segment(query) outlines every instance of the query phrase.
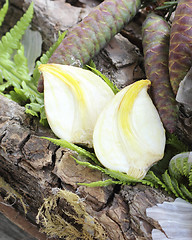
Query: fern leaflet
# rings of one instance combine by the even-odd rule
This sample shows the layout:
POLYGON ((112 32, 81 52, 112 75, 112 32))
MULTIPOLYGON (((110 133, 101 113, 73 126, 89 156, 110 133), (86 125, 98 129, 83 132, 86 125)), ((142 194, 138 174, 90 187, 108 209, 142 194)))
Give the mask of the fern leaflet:
POLYGON ((149 171, 146 175, 144 179, 142 181, 143 184, 146 184, 145 180, 146 181, 147 181, 152 184, 151 185, 153 188, 153 186, 157 188, 158 188, 158 186, 162 187, 163 188, 167 191, 168 191, 167 186, 155 175, 153 171, 149 171))
POLYGON ((172 184, 175 190, 178 194, 178 196, 186 200, 187 200, 185 196, 183 194, 180 188, 179 184, 175 178, 171 178, 172 184))
POLYGON ((18 49, 18 45, 25 31, 29 25, 32 19, 33 15, 33 3, 31 3, 28 9, 24 15, 23 16, 12 29, 8 32, 7 32, 5 36, 3 36, 0 42, 0 49, 1 57, 3 57, 6 59, 10 58, 12 53, 13 53, 13 50, 18 49))
POLYGON ((192 201, 192 192, 183 184, 181 184, 180 187, 180 189, 185 196, 187 200, 188 199, 190 201, 192 201))
POLYGON ((163 180, 166 185, 168 189, 169 194, 170 193, 173 193, 176 197, 180 197, 179 196, 172 183, 172 180, 169 174, 168 173, 167 169, 164 174, 162 176, 163 180))
POLYGON ((4 20, 6 13, 7 13, 9 4, 8 0, 6 0, 5 4, 3 6, 0 10, 0 26, 1 26, 4 20))
POLYGON ((119 181, 115 181, 111 179, 108 179, 104 181, 100 181, 88 183, 78 183, 78 185, 82 185, 90 187, 104 187, 114 184, 121 184, 123 183, 119 181))
POLYGON ((91 164, 90 162, 80 161, 73 157, 76 162, 80 165, 81 165, 91 168, 95 170, 98 170, 113 178, 114 179, 120 180, 117 182, 121 182, 123 184, 128 184, 137 182, 139 181, 135 179, 130 177, 126 174, 122 173, 118 171, 110 170, 103 167, 99 167, 101 166, 91 164))
POLYGON ((184 165, 184 164, 181 157, 178 157, 176 156, 172 158, 169 164, 169 171, 171 175, 172 176, 176 178, 178 180, 182 178, 183 172, 182 173, 184 165))
POLYGON ((82 155, 89 158, 94 162, 95 162, 95 163, 100 165, 100 164, 97 159, 95 155, 96 154, 91 153, 88 151, 82 148, 77 146, 77 145, 70 143, 68 141, 61 139, 56 139, 45 137, 41 137, 48 140, 55 144, 65 148, 67 148, 73 151, 75 151, 81 155, 82 155))
POLYGON ((103 74, 95 68, 87 65, 88 68, 91 69, 92 73, 93 72, 102 78, 112 90, 114 93, 115 94, 119 92, 119 90, 116 86, 116 85, 113 84, 110 79, 109 79, 103 74))
POLYGON ((181 141, 180 140, 176 135, 172 134, 168 134, 168 138, 166 142, 166 144, 171 145, 173 147, 177 150, 177 153, 186 152, 190 149, 188 149, 188 146, 187 146, 181 141))
POLYGON ((192 186, 192 167, 189 173, 189 186, 192 186))
MULTIPOLYGON (((21 19, 17 23, 12 29, 3 36, 0 42, 0 67, 1 83, 4 86, 0 89, 4 91, 7 87, 12 86, 18 89, 22 89, 23 82, 30 82, 30 77, 28 71, 27 60, 24 54, 24 48, 20 41, 25 31, 30 23, 33 16, 33 3, 31 3, 28 9, 21 19), (6 85, 4 81, 7 81, 6 85)), ((41 100, 42 103, 42 98, 35 88, 29 84, 28 87, 31 91, 37 101, 41 100)), ((17 90, 14 95, 15 99, 18 91, 17 90)), ((25 91, 22 92, 27 98, 25 91)), ((21 90, 19 95, 21 97, 21 90)), ((11 94, 10 97, 11 99, 11 94)))

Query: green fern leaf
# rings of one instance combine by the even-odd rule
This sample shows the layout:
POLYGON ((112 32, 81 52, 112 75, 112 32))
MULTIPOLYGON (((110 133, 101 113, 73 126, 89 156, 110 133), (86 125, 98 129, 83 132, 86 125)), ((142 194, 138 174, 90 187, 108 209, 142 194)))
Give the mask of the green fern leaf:
POLYGON ((80 165, 88 167, 95 170, 101 171, 101 172, 105 173, 105 169, 100 166, 91 164, 90 162, 82 161, 79 160, 72 156, 75 161, 80 165))
POLYGON ((141 180, 137 179, 134 178, 129 176, 125 173, 120 172, 118 171, 107 169, 105 169, 105 174, 106 174, 115 179, 117 179, 123 183, 123 184, 127 184, 141 182, 141 180))
POLYGON ((184 164, 184 159, 181 157, 177 157, 177 154, 176 156, 172 158, 169 164, 169 173, 178 180, 180 180, 184 174, 183 172, 184 164))
POLYGON ((33 14, 33 3, 31 3, 28 9, 21 19, 17 23, 5 36, 3 36, 0 42, 0 85, 0 91, 5 91, 5 89, 11 86, 14 86, 14 91, 10 91, 6 96, 15 101, 19 103, 24 104, 28 99, 32 102, 36 102, 43 106, 43 94, 39 93, 36 86, 31 82, 31 78, 29 75, 27 60, 24 54, 24 47, 21 43, 21 39, 24 33, 31 21, 33 14))
POLYGON ((18 49, 18 45, 25 31, 29 25, 32 19, 33 15, 33 3, 31 3, 28 9, 24 15, 10 31, 11 32, 7 32, 5 36, 3 36, 0 42, 0 51, 1 57, 5 57, 5 59, 6 59, 12 55, 14 49, 18 49))
POLYGON ((177 153, 186 152, 188 151, 188 146, 187 146, 181 141, 180 140, 176 135, 172 134, 168 134, 168 138, 167 139, 166 144, 171 145, 173 147, 177 150, 177 153))
POLYGON ((167 169, 164 174, 163 173, 162 178, 164 182, 167 187, 169 193, 171 193, 172 192, 176 197, 180 197, 179 196, 173 185, 170 175, 169 176, 167 169))
MULTIPOLYGON (((0 84, 0 93, 1 95, 3 91, 11 85, 9 82, 5 82, 5 83, 0 84)), ((1 79, 1 74, 0 76, 0 81, 1 79)))
POLYGON ((24 54, 24 46, 21 44, 19 44, 19 47, 16 54, 15 54, 13 58, 15 65, 15 73, 16 71, 19 75, 24 76, 25 80, 26 80, 30 81, 30 76, 29 76, 27 60, 24 54))
POLYGON ((28 97, 29 98, 31 102, 36 102, 42 105, 44 103, 43 98, 43 94, 42 94, 38 92, 36 87, 30 82, 23 81, 21 84, 22 88, 25 93, 26 97, 28 97))
POLYGON ((185 158, 183 169, 183 172, 186 177, 189 177, 190 180, 190 178, 192 167, 192 162, 190 162, 189 163, 188 158, 185 158))
MULTIPOLYGON (((0 76, 0 87, 3 83, 3 78, 1 73, 0 76)), ((0 89, 0 91, 1 91, 1 90, 0 89)))
POLYGON ((9 4, 8 0, 6 0, 5 4, 3 6, 0 10, 0 26, 1 26, 4 20, 6 13, 7 13, 9 4))
POLYGON ((144 185, 146 185, 157 188, 160 186, 154 185, 154 183, 153 182, 146 180, 141 180, 141 183, 144 185))
POLYGON ((70 143, 68 141, 61 139, 56 139, 45 137, 41 137, 45 139, 46 139, 59 146, 70 149, 70 150, 75 151, 79 154, 81 155, 89 158, 94 162, 99 165, 100 165, 100 164, 97 159, 94 153, 90 153, 90 152, 82 148, 77 146, 77 145, 70 143))
POLYGON ((117 86, 113 84, 109 78, 108 78, 98 70, 95 68, 87 65, 88 68, 91 69, 92 73, 93 72, 102 78, 108 85, 112 90, 114 93, 115 94, 119 92, 120 90, 116 87, 117 86))
POLYGON ((189 182, 189 186, 192 186, 192 167, 191 169, 188 176, 189 182))
POLYGON ((103 167, 96 165, 94 165, 88 162, 80 161, 73 157, 76 162, 81 165, 91 168, 95 170, 98 170, 113 178, 113 179, 117 179, 118 180, 123 184, 127 184, 140 182, 141 180, 136 179, 128 176, 127 174, 123 173, 122 173, 118 171, 107 169, 103 167))
POLYGON ((175 178, 171 178, 172 184, 175 190, 178 194, 178 196, 186 200, 188 199, 183 195, 183 194, 181 190, 178 182, 175 178))
POLYGON ((149 171, 146 175, 144 179, 142 181, 143 184, 147 184, 148 183, 144 181, 148 181, 152 187, 154 186, 156 188, 160 187, 159 186, 163 188, 167 191, 168 191, 168 190, 165 184, 155 175, 153 171, 149 171))
POLYGON ((180 189, 184 195, 188 200, 192 201, 192 193, 185 185, 181 184, 180 187, 180 189))
POLYGON ((73 159, 80 165, 82 165, 90 168, 96 170, 100 171, 113 178, 114 179, 120 180, 116 182, 120 183, 121 181, 121 184, 128 184, 140 182, 140 180, 136 179, 133 178, 128 176, 127 174, 121 173, 121 172, 108 169, 101 167, 100 166, 91 164, 92 163, 77 160, 74 156, 73 159))
POLYGON ((27 100, 27 96, 26 98, 25 93, 22 89, 14 88, 14 91, 10 91, 11 100, 12 100, 20 104, 25 103, 27 100))
POLYGON ((111 179, 108 179, 104 181, 100 181, 88 183, 78 183, 78 185, 81 185, 91 187, 104 187, 114 184, 121 184, 123 183, 119 181, 115 181, 111 179))
POLYGON ((1 78, 3 78, 11 84, 8 85, 11 85, 19 89, 20 87, 21 82, 25 80, 30 80, 30 78, 28 74, 28 70, 26 62, 27 62, 26 58, 24 56, 24 51, 23 47, 20 42, 21 38, 29 24, 32 18, 33 14, 33 4, 31 4, 27 11, 24 15, 10 31, 4 36, 2 38, 0 42, 0 67, 1 73, 0 71, 1 78), (12 60, 13 57, 13 62, 12 60))
MULTIPOLYGON (((13 73, 14 69, 14 63, 10 60, 6 60, 6 63, 1 62, 1 59, 0 60, 0 75, 2 74, 3 79, 5 79, 9 82, 9 86, 11 86, 12 84, 13 87, 20 88, 20 76, 17 72, 13 73)), ((1 55, 0 57, 1 58, 1 55)))

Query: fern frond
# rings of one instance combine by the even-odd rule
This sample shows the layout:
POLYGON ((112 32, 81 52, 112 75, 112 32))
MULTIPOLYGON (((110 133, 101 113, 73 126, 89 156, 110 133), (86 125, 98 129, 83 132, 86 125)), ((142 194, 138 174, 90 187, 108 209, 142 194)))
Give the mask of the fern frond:
POLYGON ((190 180, 190 178, 192 167, 192 162, 191 162, 187 159, 190 159, 188 157, 184 159, 183 171, 183 175, 184 174, 186 178, 187 176, 190 180))
POLYGON ((27 60, 24 54, 24 46, 20 43, 17 51, 13 58, 15 65, 15 72, 22 76, 24 76, 25 80, 28 80, 29 82, 30 78, 28 68, 27 60))
POLYGON ((140 182, 144 185, 149 185, 147 186, 158 188, 158 186, 155 186, 153 182, 147 180, 143 180, 140 182))
MULTIPOLYGON (((31 80, 30 79, 28 72, 27 60, 24 55, 24 48, 22 44, 18 44, 18 51, 17 49, 15 56, 14 54, 13 61, 10 59, 8 59, 6 60, 1 62, 1 52, 0 55, 0 68, 2 71, 3 78, 7 80, 7 84, 3 84, 4 86, 5 87, 12 86, 19 89, 20 88, 21 88, 22 79, 24 79, 27 81, 31 80)), ((1 91, 4 91, 5 88, 3 88, 2 86, 1 91)))
POLYGON ((176 155, 176 156, 172 158, 169 164, 169 171, 171 175, 172 176, 178 180, 180 180, 184 174, 183 171, 184 167, 184 163, 186 160, 186 158, 183 158, 183 156, 176 155))
POLYGON ((24 55, 24 51, 23 47, 20 42, 21 39, 26 29, 31 21, 33 14, 33 5, 32 2, 27 11, 23 16, 12 29, 3 36, 0 42, 0 72, 1 78, 4 78, 8 83, 14 87, 19 88, 20 88, 21 82, 26 80, 30 80, 30 77, 28 73, 27 62, 27 61, 24 55))
POLYGON ((20 104, 25 103, 27 101, 27 97, 25 95, 24 91, 22 89, 14 88, 14 91, 10 91, 10 94, 9 92, 11 99, 12 100, 20 104))
POLYGON ((117 179, 123 183, 123 184, 127 184, 141 182, 141 180, 137 179, 134 178, 129 176, 125 173, 120 172, 115 170, 105 169, 105 174, 106 174, 115 179, 117 179))
POLYGON ((177 153, 186 152, 190 149, 187 148, 189 147, 185 145, 176 135, 172 134, 168 134, 168 138, 167 139, 166 144, 170 145, 176 149, 177 151, 177 153))
POLYGON ((29 7, 25 14, 21 18, 13 28, 8 32, 7 32, 5 36, 3 36, 0 42, 0 55, 1 59, 3 56, 6 60, 9 56, 10 57, 14 50, 18 48, 18 45, 25 31, 29 25, 32 19, 33 15, 33 2, 32 2, 29 7))
POLYGON ((0 26, 1 26, 4 20, 6 14, 8 10, 9 3, 8 0, 6 0, 6 1, 3 6, 0 10, 0 26))
POLYGON ((159 186, 163 188, 167 191, 168 191, 168 189, 166 185, 155 175, 153 171, 149 171, 146 175, 144 179, 142 181, 143 185, 144 184, 148 183, 144 181, 148 181, 152 187, 154 186, 156 188, 160 187, 159 186))
POLYGON ((91 187, 104 187, 114 184, 121 184, 123 183, 119 181, 115 181, 111 179, 108 179, 104 181, 100 181, 88 183, 78 183, 78 185, 81 185, 91 187))
POLYGON ((191 169, 188 176, 189 182, 189 186, 192 186, 192 167, 191 169))
POLYGON ((33 116, 38 117, 38 112, 42 111, 41 110, 41 106, 42 107, 40 104, 36 103, 29 103, 31 104, 26 104, 25 107, 25 111, 27 114, 31 114, 33 116))
POLYGON ((191 201, 192 201, 192 193, 185 185, 181 184, 180 187, 180 189, 185 196, 186 198, 187 199, 191 201))
POLYGON ((170 175, 169 176, 167 169, 164 174, 163 173, 162 178, 164 182, 167 187, 169 193, 173 193, 176 197, 180 197, 179 196, 173 185, 170 175))
MULTIPOLYGON (((43 95, 37 91, 37 86, 33 83, 31 78, 29 72, 27 61, 24 51, 24 47, 21 43, 21 39, 25 31, 29 25, 32 19, 33 15, 33 3, 31 3, 28 9, 21 19, 17 23, 5 36, 3 36, 0 42, 0 89, 1 93, 14 101, 24 105, 28 99, 31 103, 35 103, 39 104, 39 109, 41 109, 40 113, 41 117, 41 122, 46 123, 46 119, 43 109, 42 111, 43 101, 43 95), (10 86, 14 87, 14 90, 11 90, 7 95, 2 93, 10 86)), ((39 112, 35 114, 39 117, 39 112)), ((30 103, 27 107, 31 108, 30 103)))
POLYGON ((120 91, 117 87, 117 86, 112 83, 113 82, 98 70, 95 68, 88 65, 87 66, 90 70, 91 68, 91 71, 95 73, 97 75, 101 77, 112 90, 114 93, 115 94, 119 92, 120 91))
POLYGON ((92 163, 77 160, 74 156, 73 159, 80 165, 82 165, 90 168, 96 170, 100 171, 113 178, 114 179, 120 180, 116 182, 119 182, 117 183, 121 182, 121 184, 128 184, 140 182, 140 180, 132 178, 133 177, 130 177, 126 174, 122 173, 118 171, 108 169, 101 167, 100 166, 91 164, 92 163))
MULTIPOLYGON (((6 82, 2 84, 1 83, 0 81, 0 94, 2 94, 3 91, 11 85, 11 83, 7 82, 6 82)), ((1 74, 0 76, 0 80, 1 80, 1 74)))
POLYGON ((102 168, 102 167, 98 165, 94 165, 89 162, 83 161, 81 161, 75 158, 75 157, 71 157, 80 165, 85 166, 95 170, 102 171, 100 172, 105 173, 105 168, 102 168))
POLYGON ((77 145, 70 143, 68 141, 61 139, 56 139, 45 137, 41 137, 44 139, 46 139, 59 146, 70 149, 70 150, 75 151, 79 154, 81 155, 89 158, 94 162, 99 165, 100 165, 100 164, 97 159, 94 153, 90 153, 90 152, 82 148, 77 146, 77 145))
MULTIPOLYGON (((3 84, 3 77, 1 73, 0 76, 0 85, 3 84)), ((1 90, 0 89, 0 91, 1 91, 1 90)))
POLYGON ((187 199, 184 195, 181 190, 178 182, 175 178, 171 178, 172 184, 175 190, 178 194, 178 196, 182 198, 183 199, 187 200, 187 199))

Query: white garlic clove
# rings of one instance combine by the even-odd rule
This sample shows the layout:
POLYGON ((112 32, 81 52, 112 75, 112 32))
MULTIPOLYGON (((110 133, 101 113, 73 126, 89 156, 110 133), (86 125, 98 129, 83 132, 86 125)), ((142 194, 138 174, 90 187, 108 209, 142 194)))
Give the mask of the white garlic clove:
POLYGON ((147 90, 150 85, 150 80, 140 80, 130 85, 118 92, 103 111, 99 117, 94 130, 93 141, 95 152, 100 162, 106 167, 110 169, 126 173, 130 176, 141 180, 152 165, 163 157, 165 145, 165 131, 157 111, 150 98, 147 92, 147 90))
POLYGON ((88 145, 90 148, 92 145, 92 136, 94 127, 97 119, 104 107, 114 96, 114 94, 109 86, 98 76, 90 71, 73 66, 54 64, 41 64, 38 69, 43 73, 44 83, 44 102, 47 119, 50 126, 55 135, 72 143, 79 143, 88 145))

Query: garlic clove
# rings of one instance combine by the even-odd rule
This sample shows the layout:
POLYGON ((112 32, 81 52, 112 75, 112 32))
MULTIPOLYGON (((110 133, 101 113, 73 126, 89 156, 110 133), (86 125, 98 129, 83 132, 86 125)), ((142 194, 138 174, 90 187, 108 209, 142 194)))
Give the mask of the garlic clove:
POLYGON ((110 169, 126 173, 130 176, 138 179, 142 179, 152 165, 163 157, 165 145, 165 131, 157 111, 150 98, 147 92, 147 90, 150 85, 150 80, 140 80, 126 87, 119 92, 115 96, 105 108, 100 115, 95 126, 93 137, 93 143, 95 152, 100 162, 106 167, 110 169))
POLYGON ((92 136, 94 127, 99 114, 100 114, 104 107, 114 96, 114 94, 110 87, 98 76, 90 71, 73 66, 54 64, 41 64, 38 69, 43 73, 44 83, 44 101, 46 114, 48 122, 53 132, 60 138, 73 143, 79 143, 88 145, 90 148, 92 145, 92 136))

